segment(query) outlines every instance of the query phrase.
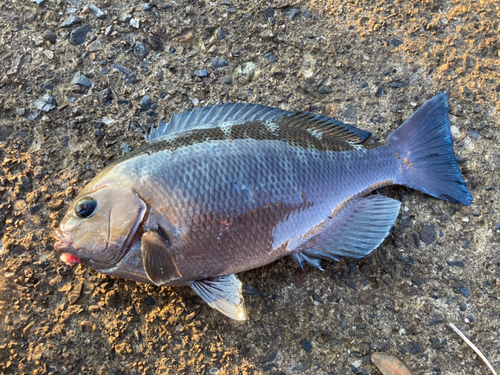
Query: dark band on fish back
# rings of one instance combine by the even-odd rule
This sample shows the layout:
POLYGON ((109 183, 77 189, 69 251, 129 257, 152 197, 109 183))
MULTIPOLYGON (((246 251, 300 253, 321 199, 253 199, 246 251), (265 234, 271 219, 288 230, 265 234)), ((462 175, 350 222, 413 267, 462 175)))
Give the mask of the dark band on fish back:
POLYGON ((230 141, 240 139, 250 139, 260 141, 268 140, 285 142, 291 146, 309 150, 342 152, 351 150, 355 148, 363 146, 343 139, 313 132, 302 128, 282 126, 278 123, 263 123, 259 121, 255 121, 240 125, 227 126, 205 129, 195 129, 172 135, 142 145, 131 152, 126 154, 120 161, 126 160, 143 153, 154 153, 166 150, 174 151, 180 148, 206 142, 223 140, 230 141))

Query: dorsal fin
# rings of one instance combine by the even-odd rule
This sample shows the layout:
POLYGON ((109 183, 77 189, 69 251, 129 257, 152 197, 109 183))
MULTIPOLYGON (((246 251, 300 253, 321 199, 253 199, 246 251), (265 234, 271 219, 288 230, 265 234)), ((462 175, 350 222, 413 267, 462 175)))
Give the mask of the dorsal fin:
POLYGON ((147 142, 176 133, 180 133, 189 130, 214 128, 226 125, 238 125, 254 121, 274 121, 279 118, 290 113, 290 112, 276 108, 269 107, 258 104, 245 103, 226 103, 203 107, 197 107, 192 111, 185 110, 182 114, 174 113, 167 124, 161 119, 158 128, 152 128, 150 134, 146 134, 146 138, 147 142))
POLYGON ((371 133, 348 124, 320 115, 314 114, 307 112, 297 112, 291 113, 278 120, 280 125, 307 130, 318 137, 331 137, 359 144, 369 137, 371 133))
POLYGON ((319 137, 326 136, 361 144, 371 133, 321 115, 317 115, 306 112, 291 112, 258 104, 228 103, 203 107, 197 107, 192 111, 186 110, 180 114, 173 114, 168 124, 161 119, 158 127, 152 127, 150 134, 146 134, 146 140, 149 142, 176 133, 181 133, 188 130, 214 128, 229 125, 239 125, 254 121, 274 121, 283 126, 299 128, 306 130, 319 137))

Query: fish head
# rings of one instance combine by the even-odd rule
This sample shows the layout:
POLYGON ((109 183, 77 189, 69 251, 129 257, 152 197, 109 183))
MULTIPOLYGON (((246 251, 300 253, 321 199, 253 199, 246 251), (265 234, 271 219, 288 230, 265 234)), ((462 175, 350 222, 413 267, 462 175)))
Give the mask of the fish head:
POLYGON ((81 263, 94 268, 109 268, 118 262, 130 248, 146 213, 147 206, 133 188, 127 187, 118 187, 110 181, 106 183, 98 184, 85 189, 71 204, 59 227, 55 232, 55 236, 58 241, 54 245, 55 249, 61 253, 61 260, 67 263, 81 263))

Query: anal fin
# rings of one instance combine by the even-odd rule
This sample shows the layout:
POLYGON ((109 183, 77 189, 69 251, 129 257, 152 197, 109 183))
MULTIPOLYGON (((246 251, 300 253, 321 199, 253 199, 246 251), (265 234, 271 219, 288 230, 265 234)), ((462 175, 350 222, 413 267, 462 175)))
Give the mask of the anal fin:
POLYGON ((387 236, 392 228, 398 215, 401 203, 399 201, 380 195, 374 195, 362 199, 355 203, 351 209, 347 212, 336 222, 322 231, 313 238, 314 245, 307 248, 307 243, 303 245, 305 249, 301 251, 301 256, 308 256, 309 258, 330 259, 336 260, 339 257, 343 257, 360 258, 368 254, 379 246, 387 236))
POLYGON ((229 317, 236 320, 243 321, 247 319, 242 292, 242 287, 243 285, 234 274, 195 281, 190 281, 189 284, 198 295, 213 308, 214 308, 229 317))
POLYGON ((174 257, 171 250, 161 235, 155 231, 148 231, 143 234, 141 241, 144 268, 147 275, 154 284, 161 285, 182 277, 175 263, 174 257))
POLYGON ((323 268, 321 266, 321 258, 308 256, 302 252, 298 252, 298 253, 293 254, 292 257, 302 270, 303 268, 304 270, 304 263, 306 263, 315 268, 323 272, 323 268))

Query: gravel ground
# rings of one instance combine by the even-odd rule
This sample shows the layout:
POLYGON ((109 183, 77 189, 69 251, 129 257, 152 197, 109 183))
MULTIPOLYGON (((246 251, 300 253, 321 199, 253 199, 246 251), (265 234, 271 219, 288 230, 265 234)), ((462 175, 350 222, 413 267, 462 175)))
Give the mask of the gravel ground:
POLYGON ((454 322, 483 352, 496 369, 500 369, 500 260, 499 153, 500 69, 500 6, 494 1, 399 2, 299 1, 258 2, 242 1, 180 1, 160 0, 156 2, 55 0, 11 0, 0 3, 0 263, 0 374, 9 374, 323 374, 378 374, 369 357, 376 350, 397 354, 415 374, 486 374, 486 366, 447 325, 454 322), (363 259, 324 263, 325 273, 308 268, 302 273, 290 258, 240 275, 241 281, 264 294, 247 299, 249 322, 237 323, 212 310, 187 288, 159 288, 105 276, 82 266, 70 268, 59 261, 51 234, 79 189, 99 171, 122 154, 144 142, 141 134, 174 112, 219 102, 252 102, 293 110, 305 110, 344 120, 385 138, 425 101, 444 89, 450 92, 452 134, 461 169, 475 200, 470 208, 452 204, 400 187, 385 189, 386 194, 402 201, 402 211, 391 235, 377 250, 363 259))

